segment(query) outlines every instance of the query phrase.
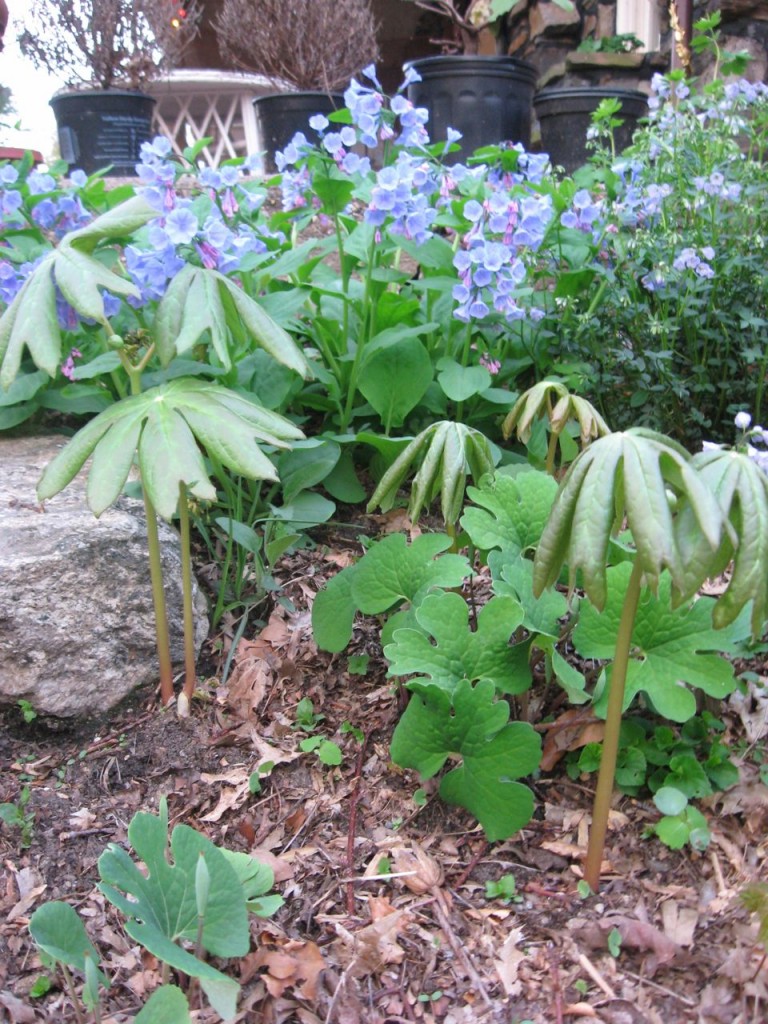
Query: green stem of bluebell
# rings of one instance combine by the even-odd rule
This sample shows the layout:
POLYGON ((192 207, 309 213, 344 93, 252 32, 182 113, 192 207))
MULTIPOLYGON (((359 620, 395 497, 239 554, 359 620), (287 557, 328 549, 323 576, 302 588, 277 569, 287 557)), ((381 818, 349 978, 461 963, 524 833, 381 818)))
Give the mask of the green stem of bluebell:
MULTIPOLYGON (((166 707, 173 699, 173 679, 167 611, 162 575, 159 537, 156 512, 142 481, 142 492, 146 516, 148 551, 155 618, 156 637, 160 676, 161 704, 166 707)), ((131 393, 135 396, 141 393, 141 374, 151 354, 151 349, 135 367, 124 352, 120 352, 121 360, 128 374, 131 386, 131 393)))
POLYGON ((182 692, 187 701, 191 702, 196 682, 196 676, 192 580, 190 522, 187 494, 185 484, 179 483, 179 516, 181 551, 184 636, 185 679, 182 692))
MULTIPOLYGON (((468 365, 471 348, 472 330, 472 324, 467 324, 464 341, 461 354, 461 364, 463 368, 468 365)), ((460 423, 462 420, 464 409, 464 401, 460 400, 457 404, 456 409, 456 421, 460 423)))
POLYGON ((371 297, 371 288, 374 258, 376 247, 372 240, 368 254, 362 308, 365 312, 365 321, 361 326, 360 336, 355 347, 355 352, 348 380, 345 404, 340 424, 340 432, 345 434, 351 420, 360 368, 364 351, 367 343, 375 331, 375 305, 371 297))
POLYGON ((597 892, 613 793, 627 673, 633 629, 640 597, 643 570, 640 558, 636 556, 625 597, 618 629, 610 682, 608 704, 600 765, 593 807, 592 820, 583 876, 593 892, 597 892))

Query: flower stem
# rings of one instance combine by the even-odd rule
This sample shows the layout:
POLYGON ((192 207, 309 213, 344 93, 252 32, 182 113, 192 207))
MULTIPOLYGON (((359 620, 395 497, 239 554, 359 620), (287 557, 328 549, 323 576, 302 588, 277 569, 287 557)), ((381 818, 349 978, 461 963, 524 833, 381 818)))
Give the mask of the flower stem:
POLYGON ((625 596, 618 630, 610 684, 604 739, 593 809, 588 847, 583 876, 593 892, 597 891, 613 790, 622 716, 626 680, 632 634, 641 591, 642 567, 640 557, 636 556, 625 596))

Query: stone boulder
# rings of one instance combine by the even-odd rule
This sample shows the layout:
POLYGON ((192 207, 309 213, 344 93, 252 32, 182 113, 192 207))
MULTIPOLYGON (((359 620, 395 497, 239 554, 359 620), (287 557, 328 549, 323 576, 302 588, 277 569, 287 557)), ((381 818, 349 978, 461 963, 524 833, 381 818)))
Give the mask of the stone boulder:
MULTIPOLYGON (((63 446, 65 438, 47 437, 0 440, 0 704, 13 704, 24 698, 40 713, 64 718, 105 712, 139 686, 156 683, 159 677, 143 502, 124 498, 96 520, 85 502, 85 472, 42 508, 36 497, 36 485, 45 466, 63 446)), ((174 664, 184 661, 180 545, 174 529, 160 523, 162 558, 174 664)), ((195 585, 196 645, 198 652, 208 632, 206 601, 195 585)))

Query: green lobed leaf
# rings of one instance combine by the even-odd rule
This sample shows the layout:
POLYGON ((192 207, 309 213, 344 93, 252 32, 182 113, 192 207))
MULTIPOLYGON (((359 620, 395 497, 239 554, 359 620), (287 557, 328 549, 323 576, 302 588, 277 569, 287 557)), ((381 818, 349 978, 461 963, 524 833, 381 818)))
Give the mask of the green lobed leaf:
POLYGON ((391 748, 392 760, 402 767, 416 769, 424 779, 434 776, 451 756, 461 757, 461 764, 442 778, 439 795, 448 802, 464 807, 479 820, 489 841, 506 839, 529 821, 533 810, 533 795, 528 788, 515 780, 536 770, 541 754, 541 739, 527 723, 508 723, 509 707, 505 701, 495 701, 493 684, 486 680, 473 685, 462 679, 452 696, 440 687, 418 682, 412 684, 416 691, 394 732, 391 748))
POLYGON ((196 942, 198 937, 198 915, 195 880, 200 856, 205 858, 209 879, 209 890, 201 937, 202 947, 214 955, 226 957, 244 955, 249 949, 249 932, 244 892, 235 871, 222 852, 202 834, 184 824, 176 825, 171 835, 169 861, 167 849, 167 817, 138 812, 129 824, 128 837, 137 857, 146 864, 147 874, 143 873, 123 849, 111 843, 99 859, 100 889, 127 917, 142 922, 142 926, 156 931, 172 944, 181 939, 196 942))
POLYGON ((186 997, 179 987, 172 985, 164 985, 152 993, 144 1006, 135 1017, 133 1024, 191 1024, 191 1018, 186 997))
POLYGON ((77 434, 45 470, 37 489, 41 501, 55 495, 73 479, 92 453, 97 476, 88 489, 89 505, 98 516, 119 493, 130 468, 130 441, 138 442, 142 478, 159 514, 171 519, 177 506, 181 483, 200 498, 214 500, 216 491, 208 477, 198 444, 232 471, 256 479, 278 479, 273 465, 259 447, 257 439, 285 446, 276 434, 297 435, 297 428, 276 414, 257 407, 217 384, 195 379, 179 378, 140 394, 122 400, 101 413, 77 434))
POLYGON ((536 599, 533 594, 533 562, 519 554, 508 558, 504 553, 493 551, 487 560, 493 576, 493 591, 498 595, 508 595, 513 597, 523 609, 523 627, 531 633, 557 638, 560 633, 560 619, 568 612, 568 603, 564 595, 556 590, 546 591, 536 599))
MULTIPOLYGON (((733 564, 727 588, 717 601, 714 614, 714 622, 717 629, 731 624, 748 603, 752 601, 751 626, 753 638, 762 636, 768 616, 768 476, 746 453, 724 450, 707 450, 694 456, 693 463, 713 493, 732 530, 733 539, 725 537, 720 565, 724 567, 733 556, 733 564)), ((704 539, 694 523, 689 508, 679 517, 678 534, 680 542, 689 544, 687 554, 696 565, 707 552, 704 539)))
POLYGON ((485 552, 497 547, 510 556, 536 548, 539 541, 557 493, 558 485, 550 475, 531 469, 511 476, 499 472, 491 479, 486 479, 481 487, 468 487, 467 494, 476 507, 467 508, 461 518, 461 524, 475 546, 485 552))
MULTIPOLYGON (((696 712, 696 701, 688 686, 697 687, 712 697, 720 699, 732 692, 736 684, 732 665, 722 654, 732 649, 741 629, 717 630, 712 625, 713 598, 702 597, 687 605, 673 609, 671 605, 672 581, 667 573, 661 577, 657 597, 646 587, 642 592, 632 635, 631 658, 628 667, 624 707, 628 707, 638 692, 644 691, 659 714, 673 721, 684 722, 696 712)), ((632 567, 629 563, 622 563, 607 570, 608 596, 602 613, 588 602, 582 602, 578 622, 573 634, 574 647, 584 658, 609 659, 614 655, 617 631, 632 567)), ((605 714, 608 688, 594 704, 597 714, 605 714)))
POLYGON ((450 538, 441 534, 424 534, 415 538, 409 546, 403 534, 392 534, 371 547, 358 563, 351 578, 351 595, 356 607, 366 614, 379 614, 404 601, 413 602, 419 594, 435 587, 459 587, 470 571, 468 560, 463 556, 442 554, 451 546, 450 538))
POLYGON ((439 592, 426 595, 414 614, 422 631, 406 628, 395 629, 392 643, 385 646, 384 655, 390 661, 388 675, 408 675, 414 673, 427 677, 437 686, 453 694, 463 680, 490 680, 498 693, 517 694, 529 689, 531 678, 526 656, 522 670, 515 646, 510 646, 510 639, 523 620, 522 606, 511 597, 493 597, 480 611, 475 632, 469 629, 469 608, 461 595, 450 592, 439 592))
POLYGON ((349 566, 331 578, 322 590, 318 592, 312 606, 312 627, 316 644, 322 650, 337 653, 343 650, 351 640, 356 607, 352 594, 352 575, 358 566, 349 566))

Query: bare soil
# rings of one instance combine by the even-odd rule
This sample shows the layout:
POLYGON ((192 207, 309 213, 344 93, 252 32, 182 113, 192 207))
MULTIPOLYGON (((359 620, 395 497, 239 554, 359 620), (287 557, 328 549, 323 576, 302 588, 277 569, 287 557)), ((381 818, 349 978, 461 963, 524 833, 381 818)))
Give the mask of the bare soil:
MULTIPOLYGON (((246 630, 225 683, 220 682, 228 632, 213 639, 190 720, 159 709, 156 694, 141 692, 106 718, 66 725, 24 720, 14 709, 0 722, 0 800, 16 802, 28 786, 28 831, 2 826, 0 840, 0 1020, 20 1024, 76 1021, 75 1009, 55 978, 48 994, 33 999, 30 989, 43 972, 28 933, 29 916, 44 900, 66 899, 79 911, 113 981, 105 996, 102 1020, 114 1024, 130 1021, 160 980, 159 964, 128 939, 112 906, 97 892, 97 860, 108 843, 127 844, 127 824, 138 809, 154 811, 165 795, 172 823, 187 822, 220 844, 254 854, 272 865, 284 906, 272 920, 252 919, 252 952, 241 961, 218 964, 244 985, 237 1021, 268 1024, 394 1024, 401 1021, 559 1024, 584 1018, 614 1024, 751 1024, 768 1020, 768 970, 756 926, 737 898, 746 883, 768 877, 768 801, 752 758, 743 758, 741 784, 703 807, 714 837, 707 852, 671 851, 644 833, 657 816, 653 806, 617 794, 601 892, 584 900, 577 893, 594 780, 570 781, 561 761, 533 782, 537 811, 527 828, 507 842, 488 844, 471 817, 438 801, 430 783, 423 806, 413 800, 420 780, 389 762, 388 744, 403 701, 387 676, 372 626, 361 623, 349 652, 333 657, 316 650, 310 626, 311 601, 324 580, 360 551, 330 534, 325 545, 285 560, 280 573, 280 599, 265 614, 266 626, 246 630), (323 718, 316 730, 342 747, 343 763, 336 768, 300 751, 295 706, 307 695, 323 718), (514 874, 518 896, 509 902, 487 898, 485 883, 514 874), (249 792, 249 775, 267 760, 276 765, 258 794, 249 792), (349 674, 348 655, 370 654, 365 675, 349 674), (343 723, 362 731, 362 743, 343 723)), ((766 708, 726 708, 727 738, 741 750, 765 742, 766 708)), ((192 993, 193 1020, 212 1023, 218 1017, 192 993)))

